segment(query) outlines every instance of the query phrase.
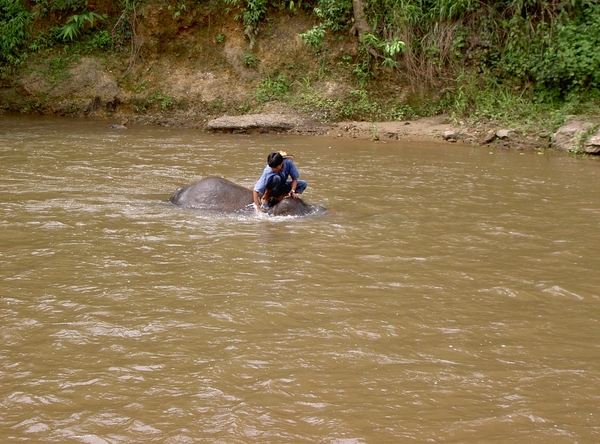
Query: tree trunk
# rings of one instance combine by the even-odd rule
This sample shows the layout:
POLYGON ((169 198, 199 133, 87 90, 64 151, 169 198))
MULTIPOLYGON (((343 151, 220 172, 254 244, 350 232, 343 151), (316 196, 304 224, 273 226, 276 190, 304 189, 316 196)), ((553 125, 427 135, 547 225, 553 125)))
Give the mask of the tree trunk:
POLYGON ((365 17, 364 9, 365 5, 364 1, 360 0, 353 0, 354 29, 358 32, 359 38, 362 34, 367 33, 371 33, 372 31, 371 27, 365 17))
POLYGON ((372 33, 373 31, 365 16, 365 2, 362 0, 352 0, 353 7, 354 25, 352 31, 355 35, 358 34, 358 38, 365 48, 373 57, 378 58, 383 57, 376 50, 369 45, 364 42, 364 34, 368 33, 372 33))

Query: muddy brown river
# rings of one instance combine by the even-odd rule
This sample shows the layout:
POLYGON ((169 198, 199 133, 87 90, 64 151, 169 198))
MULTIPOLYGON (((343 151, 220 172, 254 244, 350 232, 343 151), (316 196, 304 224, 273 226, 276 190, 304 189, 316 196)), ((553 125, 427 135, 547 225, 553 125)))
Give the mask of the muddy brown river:
POLYGON ((433 143, 379 143, 342 138, 205 134, 198 130, 137 126, 121 131, 108 129, 106 121, 3 115, 0 124, 0 442, 71 443, 521 443, 598 443, 600 434, 600 163, 594 159, 553 152, 541 153, 433 143), (215 174, 252 188, 269 152, 278 150, 294 153, 303 179, 310 183, 303 199, 329 208, 324 217, 300 218, 213 214, 177 209, 166 202, 176 188, 215 174))

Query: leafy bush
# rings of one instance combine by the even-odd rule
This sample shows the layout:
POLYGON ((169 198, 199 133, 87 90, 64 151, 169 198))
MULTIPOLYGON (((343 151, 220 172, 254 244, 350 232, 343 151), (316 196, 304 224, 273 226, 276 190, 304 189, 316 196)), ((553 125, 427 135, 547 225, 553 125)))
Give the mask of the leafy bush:
POLYGON ((253 54, 249 53, 244 53, 242 57, 243 62, 247 67, 254 68, 257 66, 260 61, 258 57, 253 54))
POLYGON ((267 0, 223 0, 224 3, 231 6, 241 8, 242 12, 234 17, 238 20, 242 19, 244 26, 244 34, 253 42, 253 36, 257 31, 259 23, 265 18, 267 10, 267 0))
POLYGON ((395 68, 399 65, 395 59, 396 55, 404 50, 406 46, 405 43, 395 38, 390 41, 381 41, 379 37, 370 33, 365 33, 362 40, 371 47, 378 49, 382 54, 383 59, 382 64, 391 68, 395 68))
POLYGON ((155 92, 148 97, 146 101, 147 105, 151 105, 156 102, 160 103, 161 110, 166 110, 174 105, 174 101, 173 97, 161 94, 162 93, 155 92))
POLYGON ((34 16, 25 7, 21 0, 3 0, 0 3, 0 63, 5 62, 9 64, 16 65, 22 62, 26 56, 18 51, 25 43, 29 35, 29 29, 33 21, 34 16))
POLYGON ((76 38, 85 27, 87 22, 90 27, 94 27, 94 19, 103 20, 105 17, 95 12, 86 12, 81 14, 76 14, 69 17, 65 25, 64 25, 58 29, 58 37, 66 41, 68 39, 72 41, 76 38))
POLYGON ((547 48, 540 60, 531 70, 535 80, 546 89, 564 94, 600 87, 600 4, 589 7, 573 20, 567 18, 557 25, 554 34, 544 36, 547 48))
POLYGON ((246 28, 250 28, 254 33, 257 28, 260 21, 265 17, 267 8, 267 0, 246 0, 246 6, 243 13, 243 21, 246 26, 246 28))
POLYGON ((315 14, 322 20, 326 27, 334 31, 339 31, 347 29, 351 23, 352 15, 352 0, 318 0, 317 5, 314 9, 315 14))
POLYGON ((368 92, 363 89, 350 91, 350 98, 339 106, 338 111, 337 109, 338 116, 345 119, 370 120, 375 118, 381 114, 381 109, 379 104, 370 100, 368 92))
POLYGON ((113 40, 109 32, 105 30, 101 30, 93 35, 91 42, 91 44, 95 49, 104 50, 110 49, 112 45, 113 40))
POLYGON ((600 5, 586 4, 578 11, 570 13, 564 9, 553 22, 540 22, 531 30, 527 21, 518 16, 510 21, 512 30, 505 49, 498 63, 500 73, 533 84, 540 97, 558 98, 562 99, 572 94, 600 87, 600 13, 600 5))
POLYGON ((326 28, 324 24, 320 24, 305 32, 298 35, 299 38, 306 44, 310 45, 314 49, 320 48, 323 44, 326 32, 326 28))
POLYGON ((280 74, 275 77, 269 75, 262 80, 256 94, 256 98, 258 101, 263 103, 272 100, 285 98, 289 91, 291 83, 290 82, 285 74, 280 74))
POLYGON ((54 11, 66 12, 75 11, 85 8, 87 5, 87 0, 34 0, 37 5, 38 3, 38 8, 42 16, 45 16, 54 11))
POLYGON ((340 31, 348 28, 351 22, 352 10, 352 4, 351 0, 319 0, 313 10, 316 16, 321 20, 320 24, 316 25, 311 29, 298 35, 301 40, 306 44, 310 45, 314 49, 319 49, 323 44, 327 30, 340 31))
POLYGON ((161 94, 160 92, 153 92, 144 100, 133 100, 133 107, 136 112, 140 113, 144 113, 151 107, 156 103, 160 105, 161 111, 165 111, 174 106, 175 104, 174 98, 170 96, 161 94))

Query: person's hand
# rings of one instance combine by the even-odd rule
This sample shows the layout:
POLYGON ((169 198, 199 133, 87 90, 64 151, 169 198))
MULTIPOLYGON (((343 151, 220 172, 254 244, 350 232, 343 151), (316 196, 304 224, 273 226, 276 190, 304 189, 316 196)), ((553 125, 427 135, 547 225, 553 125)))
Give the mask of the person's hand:
POLYGON ((269 208, 269 204, 263 200, 261 198, 260 205, 260 211, 264 212, 268 212, 269 208))
POLYGON ((288 194, 291 197, 298 198, 298 194, 293 190, 288 194))

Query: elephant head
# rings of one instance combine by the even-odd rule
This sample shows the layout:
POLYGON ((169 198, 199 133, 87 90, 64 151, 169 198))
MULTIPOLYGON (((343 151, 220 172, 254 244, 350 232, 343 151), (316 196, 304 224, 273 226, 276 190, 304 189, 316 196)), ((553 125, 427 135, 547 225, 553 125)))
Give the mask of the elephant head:
POLYGON ((268 210, 268 214, 275 216, 299 216, 323 214, 326 211, 324 207, 320 206, 307 205, 301 198, 289 197, 285 197, 275 205, 268 210))

